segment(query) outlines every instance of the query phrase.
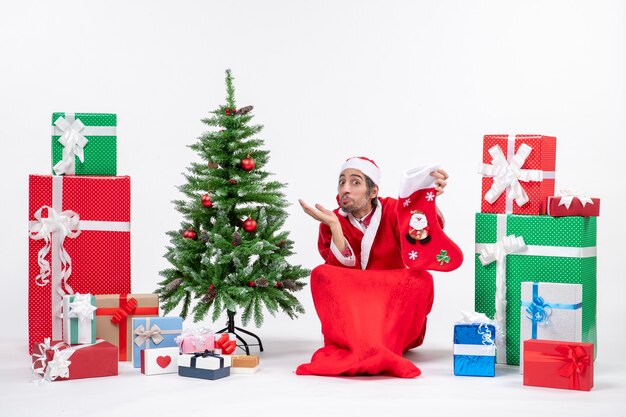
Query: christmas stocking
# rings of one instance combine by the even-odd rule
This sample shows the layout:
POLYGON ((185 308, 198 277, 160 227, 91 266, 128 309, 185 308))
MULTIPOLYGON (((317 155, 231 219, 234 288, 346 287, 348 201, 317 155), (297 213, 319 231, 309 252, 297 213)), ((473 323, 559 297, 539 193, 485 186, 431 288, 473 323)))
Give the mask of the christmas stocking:
POLYGON ((419 270, 452 271, 460 266, 463 260, 463 256, 460 249, 443 231, 438 220, 436 205, 435 177, 431 177, 430 173, 438 169, 439 165, 432 165, 408 171, 403 178, 400 188, 397 210, 398 225, 400 229, 401 248, 403 261, 407 267, 419 270))

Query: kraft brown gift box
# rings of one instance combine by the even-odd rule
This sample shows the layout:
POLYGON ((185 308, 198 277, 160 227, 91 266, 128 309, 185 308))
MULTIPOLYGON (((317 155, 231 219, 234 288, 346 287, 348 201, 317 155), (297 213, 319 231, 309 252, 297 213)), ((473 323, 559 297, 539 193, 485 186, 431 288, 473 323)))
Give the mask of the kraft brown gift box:
POLYGON ((259 364, 259 357, 252 355, 231 355, 231 367, 253 368, 259 364))
POLYGON ((231 363, 231 374, 253 374, 257 372, 260 368, 259 364, 260 360, 259 356, 253 355, 230 355, 231 363))
POLYGON ((118 346, 119 350, 119 361, 128 361, 132 360, 132 317, 150 317, 159 315, 159 300, 157 294, 112 294, 110 295, 96 295, 96 336, 118 346))

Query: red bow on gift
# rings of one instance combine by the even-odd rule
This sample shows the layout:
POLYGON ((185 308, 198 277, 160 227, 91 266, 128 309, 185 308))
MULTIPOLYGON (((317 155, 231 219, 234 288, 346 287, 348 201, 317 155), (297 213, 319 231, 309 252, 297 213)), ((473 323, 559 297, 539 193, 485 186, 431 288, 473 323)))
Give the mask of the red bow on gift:
POLYGON ((570 379, 571 384, 574 389, 580 389, 580 375, 585 372, 590 363, 590 358, 581 346, 576 346, 560 345, 554 349, 561 355, 553 355, 557 358, 566 363, 559 371, 559 375, 570 379))
POLYGON ((115 325, 119 324, 122 321, 126 319, 128 315, 132 313, 136 308, 138 304, 137 299, 130 297, 132 298, 128 299, 125 306, 121 308, 119 308, 111 318, 111 322, 115 325))
POLYGON ((230 334, 225 333, 220 336, 220 338, 215 340, 215 349, 221 349, 223 354, 230 354, 234 352, 236 348, 236 341, 230 339, 230 334))

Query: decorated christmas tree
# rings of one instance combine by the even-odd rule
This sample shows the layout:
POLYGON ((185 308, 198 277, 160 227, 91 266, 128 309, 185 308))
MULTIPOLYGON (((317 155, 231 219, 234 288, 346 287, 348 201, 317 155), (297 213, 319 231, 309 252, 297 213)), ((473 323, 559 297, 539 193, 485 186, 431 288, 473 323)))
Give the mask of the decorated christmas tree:
POLYGON ((201 121, 211 128, 189 147, 199 154, 202 162, 192 162, 185 175, 186 182, 178 187, 186 198, 174 201, 176 209, 183 217, 181 230, 168 232, 171 244, 164 255, 172 266, 160 272, 163 278, 156 292, 161 296, 163 312, 168 313, 182 303, 181 317, 186 318, 192 311, 194 321, 202 320, 212 311, 212 320, 216 321, 225 310, 231 319, 237 311, 241 314, 241 321, 246 326, 252 317, 257 327, 263 323, 265 308, 271 315, 280 310, 293 319, 305 311, 293 293, 306 285, 300 278, 308 276, 309 271, 299 266, 290 265, 287 259, 293 252, 293 243, 289 238, 289 232, 281 230, 287 217, 285 196, 281 191, 287 184, 267 179, 271 174, 264 170, 270 152, 261 149, 265 142, 257 137, 264 126, 251 124, 253 106, 236 109, 232 72, 226 70, 226 104, 211 112, 211 116, 201 121))

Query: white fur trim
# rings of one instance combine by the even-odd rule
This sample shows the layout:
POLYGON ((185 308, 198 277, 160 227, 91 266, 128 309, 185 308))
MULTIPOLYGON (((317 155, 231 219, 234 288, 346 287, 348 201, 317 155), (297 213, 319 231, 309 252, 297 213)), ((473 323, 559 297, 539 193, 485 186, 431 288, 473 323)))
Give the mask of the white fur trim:
POLYGON ((441 168, 441 164, 433 164, 408 170, 404 175, 401 181, 399 193, 399 198, 407 198, 417 190, 435 187, 436 178, 430 175, 434 171, 441 168))
POLYGON ((356 264, 355 259, 354 252, 351 247, 348 241, 344 238, 345 243, 352 253, 349 257, 345 257, 338 248, 332 240, 331 241, 330 248, 333 254, 340 263, 345 266, 352 267, 356 264))
POLYGON ((380 224, 382 216, 382 203, 379 198, 378 204, 376 204, 375 210, 368 226, 361 241, 361 258, 360 256, 361 269, 365 270, 367 266, 369 258, 376 234, 380 224))
POLYGON ((344 172, 347 169, 356 169, 360 171, 366 175, 378 186, 380 185, 381 177, 381 172, 379 168, 373 163, 369 161, 362 159, 358 157, 353 157, 344 162, 340 170, 340 174, 344 172))

